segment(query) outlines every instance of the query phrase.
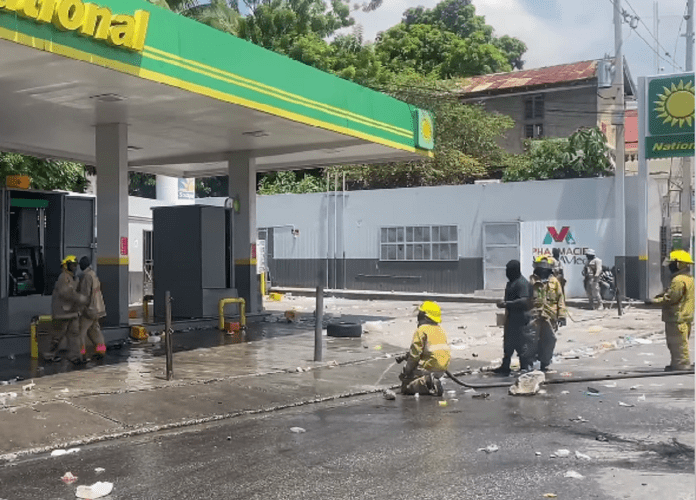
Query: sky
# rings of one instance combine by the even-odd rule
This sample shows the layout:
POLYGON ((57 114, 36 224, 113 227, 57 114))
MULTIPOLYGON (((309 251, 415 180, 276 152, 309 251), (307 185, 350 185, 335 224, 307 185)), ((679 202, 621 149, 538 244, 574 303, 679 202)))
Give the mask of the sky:
MULTIPOLYGON (((497 36, 508 35, 516 37, 526 43, 528 49, 523 58, 527 69, 601 58, 607 54, 614 55, 613 0, 472 0, 478 15, 485 16, 486 22, 494 28, 497 36)), ((621 0, 624 9, 640 18, 637 30, 632 30, 627 24, 623 24, 624 55, 634 81, 640 76, 650 76, 658 73, 655 61, 655 37, 661 43, 659 66, 661 73, 682 72, 685 65, 685 38, 677 34, 686 32, 686 20, 682 22, 687 0, 659 0, 658 14, 659 28, 656 36, 654 28, 654 0, 621 0)), ((385 0, 380 8, 371 13, 355 12, 353 16, 363 27, 365 40, 373 40, 376 34, 400 22, 403 12, 408 8, 420 6, 432 9, 439 0, 385 0)))

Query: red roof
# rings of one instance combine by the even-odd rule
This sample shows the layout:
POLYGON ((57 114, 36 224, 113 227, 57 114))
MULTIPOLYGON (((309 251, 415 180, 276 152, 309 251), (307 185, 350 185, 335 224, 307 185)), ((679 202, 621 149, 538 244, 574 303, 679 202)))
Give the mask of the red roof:
POLYGON ((591 60, 555 66, 503 73, 478 76, 462 79, 460 85, 460 92, 464 94, 472 94, 518 88, 561 84, 596 78, 597 60, 591 60))

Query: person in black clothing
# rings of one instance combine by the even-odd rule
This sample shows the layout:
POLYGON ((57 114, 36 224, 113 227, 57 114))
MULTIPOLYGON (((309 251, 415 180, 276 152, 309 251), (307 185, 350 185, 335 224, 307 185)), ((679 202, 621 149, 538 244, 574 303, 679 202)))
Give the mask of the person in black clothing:
POLYGON ((520 370, 532 370, 534 360, 534 344, 531 331, 528 326, 531 318, 530 314, 532 293, 528 280, 522 276, 519 260, 510 260, 506 266, 506 275, 509 281, 506 285, 504 300, 497 303, 497 307, 506 309, 506 314, 504 326, 504 354, 502 365, 492 371, 501 374, 509 374, 512 355, 516 350, 520 360, 520 370))

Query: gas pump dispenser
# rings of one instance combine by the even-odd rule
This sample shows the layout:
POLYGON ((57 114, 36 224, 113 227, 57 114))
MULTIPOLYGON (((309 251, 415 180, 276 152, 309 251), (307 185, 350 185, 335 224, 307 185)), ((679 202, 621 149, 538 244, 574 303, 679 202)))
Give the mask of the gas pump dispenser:
POLYGON ((33 317, 51 314, 51 295, 56 281, 61 271, 61 260, 66 255, 88 256, 94 263, 96 250, 95 219, 95 197, 62 192, 51 192, 17 189, 0 189, 0 198, 2 210, 0 218, 0 304, 0 334, 26 332, 33 317))

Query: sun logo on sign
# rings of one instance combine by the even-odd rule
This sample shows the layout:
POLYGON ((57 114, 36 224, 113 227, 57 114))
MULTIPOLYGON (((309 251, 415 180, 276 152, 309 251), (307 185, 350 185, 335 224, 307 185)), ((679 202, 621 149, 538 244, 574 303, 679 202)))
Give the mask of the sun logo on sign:
POLYGON ((430 122, 428 119, 424 118, 421 123, 422 135, 424 139, 428 141, 432 139, 432 127, 430 122))
POLYGON ((693 82, 689 81, 686 85, 681 79, 678 85, 672 84, 670 88, 663 86, 664 92, 658 95, 658 101, 654 101, 656 105, 655 110, 658 114, 658 118, 663 119, 663 124, 669 124, 674 127, 675 126, 682 127, 685 123, 691 126, 694 119, 694 87, 693 82))

